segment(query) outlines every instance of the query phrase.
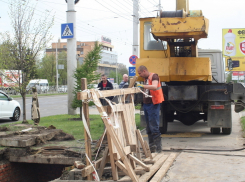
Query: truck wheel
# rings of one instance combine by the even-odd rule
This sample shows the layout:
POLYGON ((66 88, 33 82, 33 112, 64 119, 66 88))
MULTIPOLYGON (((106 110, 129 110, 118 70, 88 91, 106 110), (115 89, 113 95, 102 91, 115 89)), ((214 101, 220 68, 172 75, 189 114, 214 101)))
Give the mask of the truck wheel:
POLYGON ((222 133, 226 135, 230 135, 232 130, 231 128, 222 128, 222 133))
POLYGON ((220 132, 220 128, 210 128, 211 133, 214 134, 219 134, 220 132))
POLYGON ((161 109, 162 121, 159 122, 162 122, 162 127, 159 127, 159 130, 161 134, 166 134, 167 133, 168 123, 168 118, 166 112, 166 110, 162 105, 161 109))

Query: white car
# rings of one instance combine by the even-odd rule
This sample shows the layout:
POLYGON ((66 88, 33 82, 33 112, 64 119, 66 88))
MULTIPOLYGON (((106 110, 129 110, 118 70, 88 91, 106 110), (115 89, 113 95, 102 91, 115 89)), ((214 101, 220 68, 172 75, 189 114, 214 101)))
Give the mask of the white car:
POLYGON ((63 85, 58 88, 58 92, 67 92, 67 86, 65 85, 63 85))
POLYGON ((20 117, 21 112, 21 108, 19 102, 18 102, 14 100, 5 93, 6 92, 0 91, 0 118, 9 118, 13 120, 14 121, 18 121, 20 117))

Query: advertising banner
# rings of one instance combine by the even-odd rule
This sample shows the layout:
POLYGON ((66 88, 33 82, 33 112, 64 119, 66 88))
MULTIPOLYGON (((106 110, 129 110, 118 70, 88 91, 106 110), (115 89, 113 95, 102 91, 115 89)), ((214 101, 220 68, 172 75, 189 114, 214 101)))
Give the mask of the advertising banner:
POLYGON ((245 71, 245 57, 230 57, 232 61, 232 70, 228 70, 228 66, 227 65, 229 57, 225 57, 226 72, 227 71, 245 71))
POLYGON ((244 80, 244 78, 245 72, 243 71, 235 71, 233 72, 232 73, 232 80, 244 80))
POLYGON ((222 44, 223 54, 225 58, 227 56, 232 57, 245 57, 245 28, 234 28, 232 29, 222 29, 222 44))

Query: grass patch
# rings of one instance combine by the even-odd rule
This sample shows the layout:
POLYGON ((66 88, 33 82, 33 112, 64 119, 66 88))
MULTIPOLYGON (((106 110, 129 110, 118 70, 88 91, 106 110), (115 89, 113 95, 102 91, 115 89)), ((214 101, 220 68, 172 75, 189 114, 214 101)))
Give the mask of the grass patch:
MULTIPOLYGON (((59 95, 67 95, 67 93, 54 93, 52 94, 38 94, 38 96, 46 96, 59 95)), ((20 95, 8 95, 13 98, 19 98, 23 96, 20 95)), ((26 97, 32 97, 32 94, 27 94, 26 97)))
MULTIPOLYGON (((80 139, 84 139, 84 131, 83 122, 79 119, 79 115, 70 115, 64 114, 66 115, 57 115, 53 116, 41 117, 40 121, 39 126, 43 126, 48 127, 52 125, 56 127, 56 129, 61 129, 65 132, 69 134, 73 135, 76 140, 80 139)), ((96 140, 100 138, 104 131, 104 125, 101 119, 100 115, 89 115, 90 119, 90 130, 92 137, 93 140, 96 140)), ((0 126, 2 127, 6 126, 7 127, 12 131, 18 131, 24 129, 26 129, 19 126, 17 127, 13 125, 22 123, 22 121, 18 121, 13 124, 5 124, 0 126)), ((135 119, 137 128, 141 130, 144 128, 140 126, 140 116, 139 114, 135 114, 135 119)), ((33 121, 29 120, 29 124, 33 124, 33 121)))
MULTIPOLYGON (((79 115, 56 115, 54 116, 42 117, 39 125, 47 127, 51 125, 55 126, 57 129, 61 129, 65 132, 70 134, 74 136, 76 140, 80 139, 84 139, 84 131, 83 124, 81 120, 77 120, 78 117, 79 119, 79 115)), ((96 140, 100 138, 104 131, 104 125, 101 119, 100 115, 90 115, 90 130, 92 137, 93 140, 96 140)), ((144 128, 140 126, 140 115, 136 113, 135 117, 136 123, 137 128, 142 129, 144 128)))
POLYGON ((241 119, 241 123, 243 132, 243 136, 245 139, 245 117, 242 117, 241 119))

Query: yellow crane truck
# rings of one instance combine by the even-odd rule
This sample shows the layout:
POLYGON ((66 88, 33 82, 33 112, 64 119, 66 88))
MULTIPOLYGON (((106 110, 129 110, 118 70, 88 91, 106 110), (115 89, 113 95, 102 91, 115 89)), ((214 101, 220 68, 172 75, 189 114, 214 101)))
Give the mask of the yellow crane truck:
MULTIPOLYGON (((231 103, 235 104, 234 110, 237 112, 244 110, 245 95, 245 86, 241 83, 225 83, 224 72, 224 65, 221 51, 217 50, 203 50, 197 48, 198 39, 207 38, 208 34, 209 20, 203 16, 201 10, 189 10, 189 4, 188 0, 176 0, 176 11, 163 11, 159 12, 157 17, 140 18, 140 55, 136 62, 136 70, 141 65, 146 66, 150 72, 157 73, 162 83, 162 87, 165 100, 161 105, 160 122, 160 130, 162 134, 167 132, 168 122, 179 121, 186 125, 192 125, 199 120, 206 120, 212 134, 218 134, 222 131, 223 134, 230 134, 232 130, 232 126, 231 103)), ((144 81, 141 77, 137 81, 144 81)), ((144 116, 141 116, 141 120, 144 121, 144 116)), ((138 96, 137 101, 142 101, 138 96)))

